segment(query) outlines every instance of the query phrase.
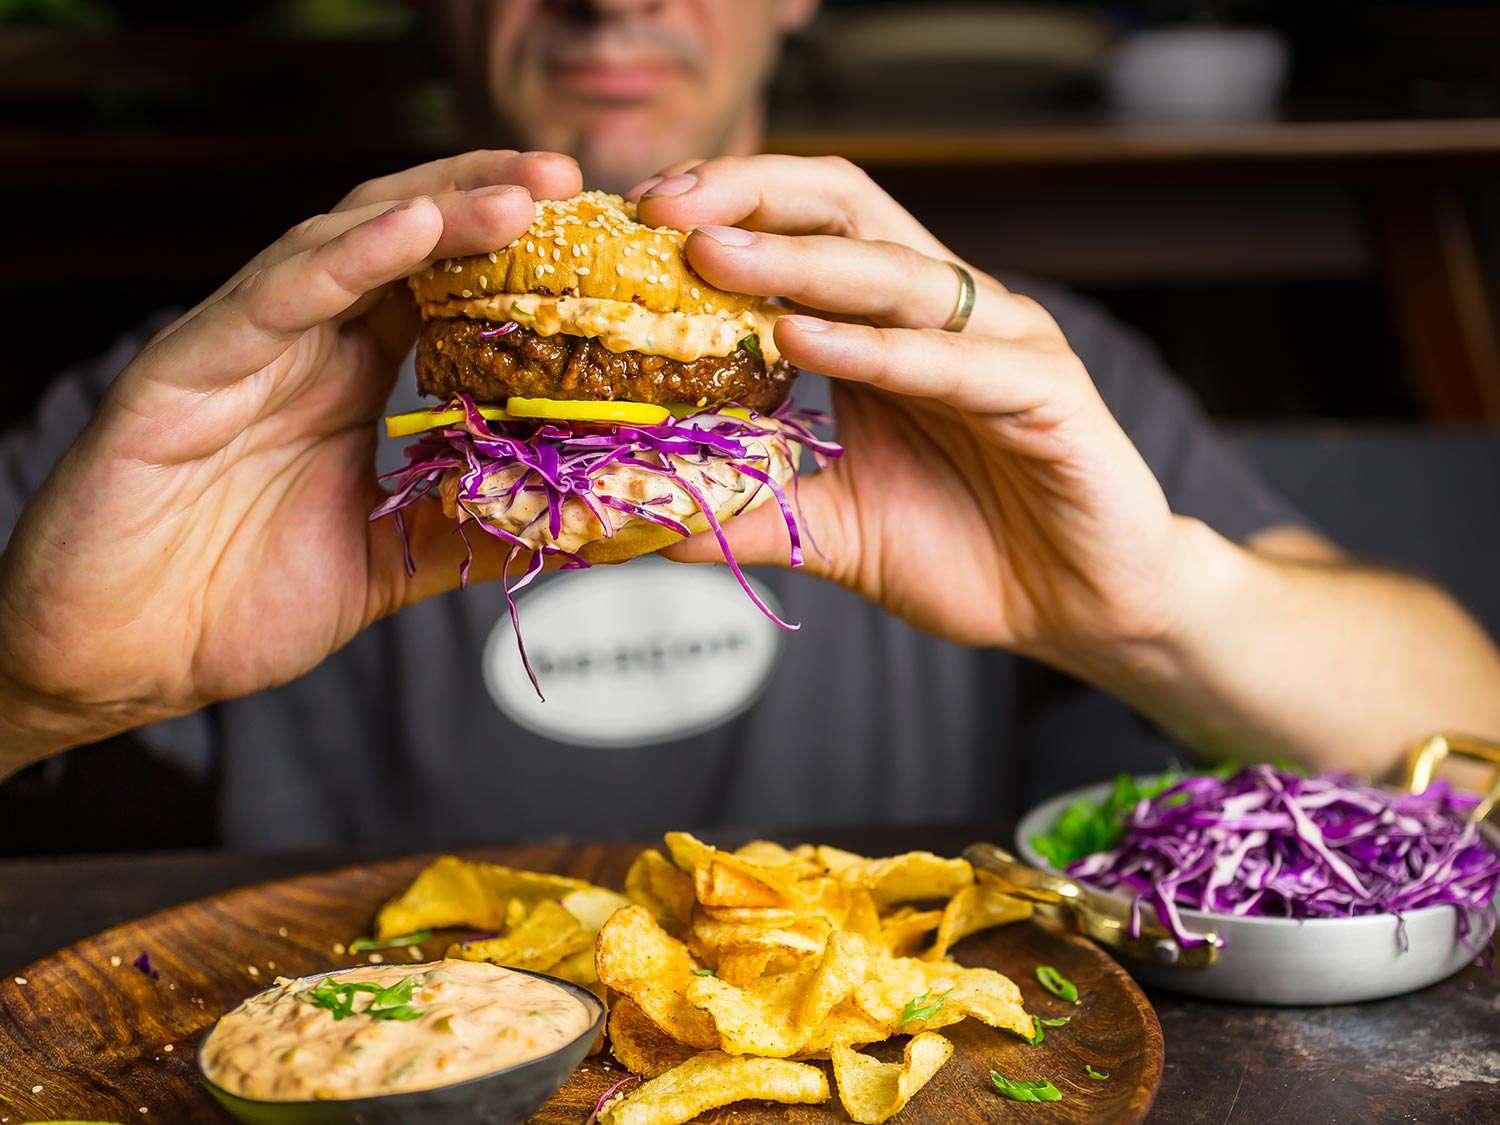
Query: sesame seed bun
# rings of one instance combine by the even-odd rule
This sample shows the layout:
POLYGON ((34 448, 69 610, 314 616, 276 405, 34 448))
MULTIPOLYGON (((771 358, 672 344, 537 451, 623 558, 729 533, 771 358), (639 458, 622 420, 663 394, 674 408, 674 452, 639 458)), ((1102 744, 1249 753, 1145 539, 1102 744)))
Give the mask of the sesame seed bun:
POLYGON ((634 304, 653 312, 742 316, 758 307, 760 298, 726 292, 709 285, 690 268, 683 254, 686 233, 670 228, 655 228, 636 222, 636 206, 619 196, 595 191, 564 200, 537 201, 534 223, 522 237, 490 253, 441 261, 409 279, 411 287, 426 315, 450 315, 456 303, 503 294, 536 294, 592 298, 634 304))

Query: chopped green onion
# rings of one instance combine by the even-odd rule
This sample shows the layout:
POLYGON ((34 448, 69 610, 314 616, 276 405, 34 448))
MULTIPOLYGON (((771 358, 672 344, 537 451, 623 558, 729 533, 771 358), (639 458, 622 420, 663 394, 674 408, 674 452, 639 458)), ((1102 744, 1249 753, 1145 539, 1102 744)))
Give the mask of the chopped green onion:
POLYGON ((1062 1093, 1048 1080, 1011 1080, 992 1070, 990 1074, 992 1082, 999 1093, 1012 1100, 1024 1102, 1062 1101, 1062 1093))
POLYGON ((757 334, 752 333, 741 339, 738 344, 738 347, 758 357, 762 357, 762 351, 757 334))
POLYGON ((1038 1023, 1048 1027, 1058 1027, 1065 1026, 1070 1023, 1071 1017, 1066 1016, 1053 1018, 1034 1017, 1032 1018, 1038 1023))
POLYGON ((434 930, 422 930, 381 940, 370 937, 361 937, 350 943, 347 951, 352 954, 361 952, 382 950, 412 946, 427 940, 433 936, 434 930))
POLYGON ((1085 1073, 1091 1079, 1103 1081, 1109 1078, 1109 1074, 1096 1071, 1090 1064, 1085 1064, 1085 1073))
POLYGON ((903 1010, 901 1025, 911 1022, 928 1020, 937 1013, 953 990, 951 988, 928 1004, 930 989, 908 1001, 903 1010))
POLYGON ((692 970, 694 976, 716 977, 716 971, 712 968, 697 968, 692 970))
POLYGON ((1065 1001, 1075 1004, 1079 1002, 1079 995, 1076 986, 1050 965, 1044 965, 1037 968, 1036 975, 1039 982, 1045 989, 1053 995, 1065 1001))

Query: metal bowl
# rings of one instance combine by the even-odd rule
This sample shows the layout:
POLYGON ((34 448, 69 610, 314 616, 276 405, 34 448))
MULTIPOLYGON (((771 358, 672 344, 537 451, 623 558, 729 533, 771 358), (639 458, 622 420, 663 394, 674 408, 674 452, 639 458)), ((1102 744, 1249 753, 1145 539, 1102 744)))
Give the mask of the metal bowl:
MULTIPOLYGON (((1286 1006, 1351 1003, 1400 995, 1444 980, 1475 958, 1458 938, 1457 907, 1443 905, 1422 908, 1403 915, 1408 943, 1405 952, 1398 945, 1396 916, 1389 914, 1302 920, 1235 916, 1182 909, 1179 914, 1187 928, 1218 931, 1224 946, 1214 964, 1194 970, 1127 957, 1121 960, 1140 981, 1172 991, 1211 999, 1286 1006)), ((1057 872, 1032 846, 1032 835, 1050 833, 1064 809, 1077 799, 1103 800, 1111 790, 1111 781, 1066 792, 1037 806, 1024 816, 1017 828, 1017 849, 1028 863, 1045 871, 1057 872)), ((1468 940, 1474 948, 1483 948, 1493 932, 1494 922, 1470 911, 1468 940)), ((1097 894, 1123 909, 1129 906, 1129 897, 1098 890, 1097 894)), ((1500 832, 1487 823, 1481 829, 1489 843, 1500 851, 1500 832)), ((1165 960, 1175 949, 1163 951, 1165 960)))
MULTIPOLYGON (((453 1084, 421 1090, 336 1100, 274 1101, 244 1098, 217 1087, 204 1072, 200 1047, 197 1072, 202 1083, 231 1116, 245 1125, 439 1125, 479 1123, 486 1125, 511 1125, 532 1115, 574 1072, 601 1031, 605 1015, 604 1004, 583 986, 542 973, 512 969, 566 989, 596 1013, 586 1032, 553 1053, 453 1084)), ((345 969, 299 978, 310 982, 336 973, 352 971, 345 969)))

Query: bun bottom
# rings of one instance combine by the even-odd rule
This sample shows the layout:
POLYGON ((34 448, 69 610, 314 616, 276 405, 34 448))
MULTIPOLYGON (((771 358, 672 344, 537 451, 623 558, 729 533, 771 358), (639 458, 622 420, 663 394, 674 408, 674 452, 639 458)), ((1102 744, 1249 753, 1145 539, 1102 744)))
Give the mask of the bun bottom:
MULTIPOLYGON (((655 553, 683 539, 681 535, 671 529, 639 519, 634 519, 617 530, 612 537, 603 538, 584 545, 578 553, 591 564, 616 564, 641 556, 655 553)), ((709 523, 700 511, 682 522, 693 533, 709 530, 709 523)), ((762 486, 743 511, 750 511, 760 506, 772 495, 769 489, 762 486)), ((721 524, 729 522, 735 517, 737 505, 730 502, 714 513, 721 524)), ((791 478, 789 473, 778 484, 784 484, 791 478)))
MULTIPOLYGON (((667 527, 633 517, 617 528, 612 536, 602 536, 580 546, 576 553, 592 565, 618 564, 640 556, 653 554, 685 538, 667 527)), ((770 489, 762 486, 750 502, 741 509, 739 498, 731 499, 715 511, 715 517, 722 524, 762 505, 773 495, 770 489)), ((456 491, 450 476, 441 490, 443 509, 452 518, 458 519, 458 510, 454 499, 456 491)), ((789 462, 778 460, 772 475, 779 485, 785 487, 796 473, 789 462)), ((681 521, 693 533, 709 530, 709 524, 701 511, 681 521)))

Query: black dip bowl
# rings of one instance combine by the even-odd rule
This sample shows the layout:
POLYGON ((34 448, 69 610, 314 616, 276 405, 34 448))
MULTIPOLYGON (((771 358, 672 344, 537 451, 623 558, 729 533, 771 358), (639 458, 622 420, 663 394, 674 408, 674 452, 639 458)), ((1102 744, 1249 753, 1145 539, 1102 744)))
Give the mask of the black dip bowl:
MULTIPOLYGON (((467 1125, 512 1125, 532 1115, 562 1085, 582 1061, 601 1030, 605 1017, 605 1006, 591 991, 579 985, 539 972, 511 969, 562 988, 585 1004, 594 1017, 584 1034, 548 1055, 459 1082, 434 1088, 346 1099, 275 1101, 242 1098, 215 1085, 204 1072, 201 1049, 198 1056, 198 1073, 203 1084, 229 1114, 244 1125, 467 1125)), ((350 969, 299 978, 309 982, 350 969)))

